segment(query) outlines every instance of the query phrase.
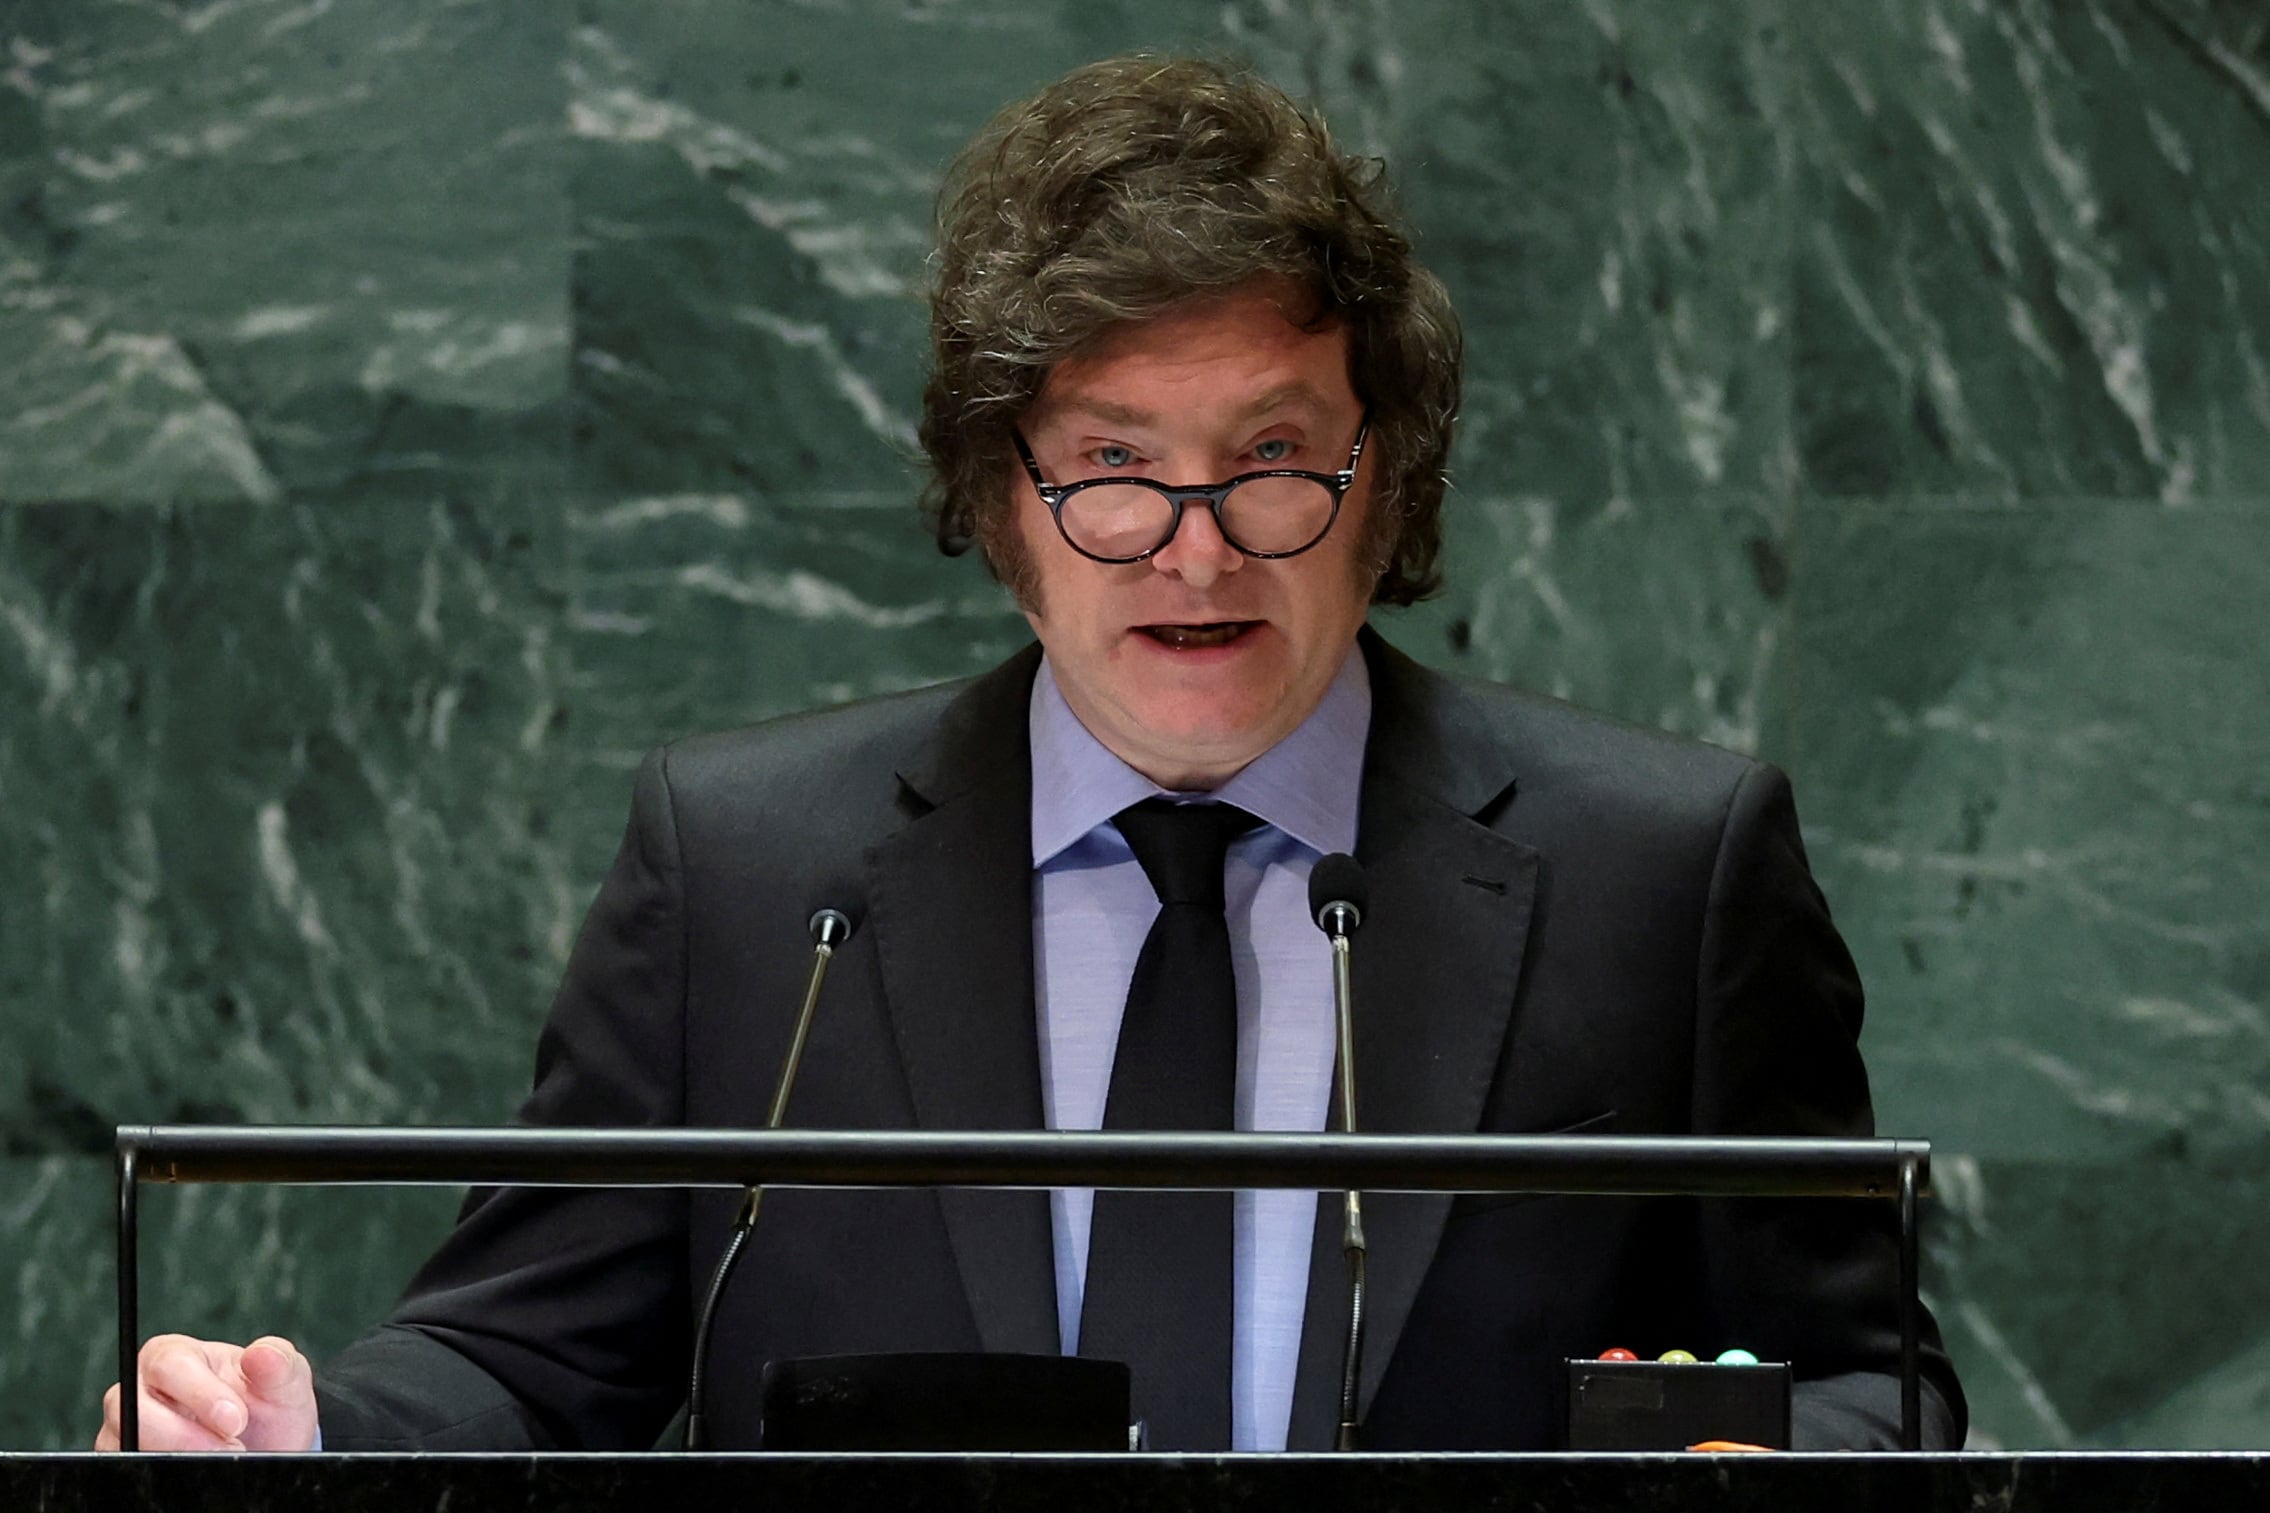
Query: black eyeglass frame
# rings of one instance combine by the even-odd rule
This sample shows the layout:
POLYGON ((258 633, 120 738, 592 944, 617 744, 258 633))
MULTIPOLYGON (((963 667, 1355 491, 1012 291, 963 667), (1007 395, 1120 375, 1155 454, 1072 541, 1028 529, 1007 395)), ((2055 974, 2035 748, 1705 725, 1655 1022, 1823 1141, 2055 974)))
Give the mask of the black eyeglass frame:
POLYGON ((1183 486, 1135 476, 1107 476, 1055 486, 1045 481, 1020 428, 1011 430, 1018 453, 1039 498, 1050 510, 1062 538, 1076 553, 1098 563, 1121 565, 1146 561, 1170 545, 1179 531, 1186 507, 1201 500, 1208 506, 1223 540, 1245 557, 1276 561, 1305 553, 1323 541, 1335 524, 1347 492, 1353 487, 1368 435, 1368 409, 1359 425, 1346 467, 1332 474, 1296 469, 1267 469, 1244 473, 1215 485, 1183 486), (1243 545, 1230 531, 1221 513, 1225 500, 1235 488, 1252 481, 1278 477, 1302 479, 1322 485, 1332 494, 1332 511, 1314 537, 1299 547, 1281 551, 1258 551, 1243 545), (1169 528, 1154 546, 1138 554, 1123 557, 1105 556, 1088 550, 1072 539, 1061 516, 1065 501, 1082 490, 1108 485, 1135 485, 1149 489, 1165 498, 1174 512, 1169 528))

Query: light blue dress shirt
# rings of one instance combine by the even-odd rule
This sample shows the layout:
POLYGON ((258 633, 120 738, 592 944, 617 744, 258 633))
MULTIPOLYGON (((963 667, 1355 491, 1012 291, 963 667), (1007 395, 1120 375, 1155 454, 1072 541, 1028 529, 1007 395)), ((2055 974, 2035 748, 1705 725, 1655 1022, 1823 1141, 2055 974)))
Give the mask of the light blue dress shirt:
MULTIPOLYGON (((1234 842, 1225 867, 1226 906, 1238 1000, 1236 1123, 1239 1130, 1319 1131, 1327 1117, 1335 1051, 1330 948, 1307 912, 1307 879, 1320 856, 1353 849, 1371 698, 1363 657, 1353 649, 1317 708, 1299 727, 1208 797, 1236 805, 1265 822, 1234 842)), ((1044 1111, 1050 1129, 1095 1130, 1102 1125, 1121 1012, 1138 953, 1158 909, 1155 893, 1111 818, 1132 804, 1166 792, 1107 750, 1074 716, 1044 660, 1030 700, 1035 978, 1044 1111)), ((1231 1448, 1241 1451, 1284 1449, 1288 1429, 1316 1213, 1313 1193, 1240 1191, 1236 1196, 1231 1448)), ((1061 1348, 1076 1352, 1094 1193, 1080 1188, 1050 1194, 1061 1348)))

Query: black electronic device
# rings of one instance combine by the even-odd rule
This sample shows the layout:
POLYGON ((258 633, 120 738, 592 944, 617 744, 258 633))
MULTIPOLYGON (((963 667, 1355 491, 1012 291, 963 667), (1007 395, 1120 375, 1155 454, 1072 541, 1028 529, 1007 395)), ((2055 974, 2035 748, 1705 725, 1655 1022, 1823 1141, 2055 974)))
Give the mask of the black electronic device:
POLYGON ((1567 1365, 1566 1449, 1579 1451, 1680 1450, 1713 1441, 1778 1449, 1790 1447, 1791 1374, 1787 1364, 1672 1363, 1640 1360, 1569 1359, 1567 1365))
POLYGON ((800 1358, 769 1363, 762 1374, 762 1449, 808 1453, 1111 1452, 1130 1450, 1131 1377, 1123 1363, 1054 1355, 962 1353, 899 1353, 800 1358))

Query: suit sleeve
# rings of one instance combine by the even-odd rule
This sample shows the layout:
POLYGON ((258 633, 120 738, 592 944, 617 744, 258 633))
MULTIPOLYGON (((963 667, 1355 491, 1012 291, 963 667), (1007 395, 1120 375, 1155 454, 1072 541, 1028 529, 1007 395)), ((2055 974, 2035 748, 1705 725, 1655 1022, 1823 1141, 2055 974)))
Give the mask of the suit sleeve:
MULTIPOLYGON (((326 1449, 629 1449, 649 1447, 682 1396, 689 1353, 685 1194, 674 1190, 519 1188, 471 1192, 453 1231, 412 1282, 388 1324, 354 1343, 317 1375, 317 1392, 326 1449)), ((582 929, 538 1046, 534 1086, 517 1119, 530 1125, 664 1127, 683 1122, 685 972, 684 888, 665 754, 658 751, 641 767, 628 832, 582 929)))
MULTIPOLYGON (((1808 868, 1787 779, 1772 767, 1752 766, 1732 794, 1713 872, 1698 968, 1694 1127, 1699 1134, 1870 1138, 1875 1122, 1859 1047, 1863 1002, 1857 972, 1808 868)), ((1719 1337, 1742 1342, 1764 1359, 1788 1360, 1797 1368, 1792 1435, 1796 1449, 1897 1448, 1900 1428, 1896 1212, 1885 1202, 1820 1199, 1787 1203, 1753 1199, 1712 1202, 1701 1207, 1703 1296, 1719 1337)), ((1925 1447, 1959 1448, 1965 1429, 1965 1400, 1929 1317, 1922 1342, 1925 1447)))

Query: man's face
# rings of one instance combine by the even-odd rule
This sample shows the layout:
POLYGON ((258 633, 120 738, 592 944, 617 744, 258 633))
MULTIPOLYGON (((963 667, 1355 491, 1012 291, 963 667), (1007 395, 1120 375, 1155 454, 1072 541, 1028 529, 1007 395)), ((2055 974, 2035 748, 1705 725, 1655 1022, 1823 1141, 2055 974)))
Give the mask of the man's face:
MULTIPOLYGON (((1084 558, 1063 540, 1048 509, 1019 469, 1013 526, 1029 565, 1025 610, 1071 709, 1106 747, 1165 788, 1184 790, 1215 787, 1290 732, 1318 705, 1365 618, 1375 573, 1356 559, 1368 506, 1368 460, 1326 538, 1299 557, 1250 559, 1224 540, 1209 509, 1189 506, 1171 543, 1144 562, 1111 565, 1084 558)), ((1345 326, 1303 329, 1301 298, 1285 286, 1260 283, 1113 330, 1087 351, 1058 363, 1020 427, 1045 479, 1055 485, 1110 474, 1205 485, 1269 467, 1332 473, 1344 467, 1362 417, 1349 375, 1345 326)))

